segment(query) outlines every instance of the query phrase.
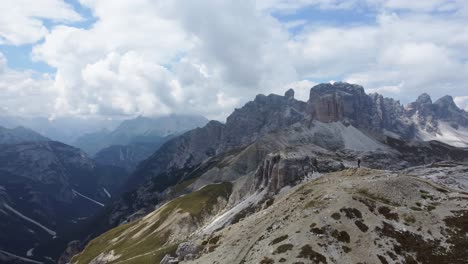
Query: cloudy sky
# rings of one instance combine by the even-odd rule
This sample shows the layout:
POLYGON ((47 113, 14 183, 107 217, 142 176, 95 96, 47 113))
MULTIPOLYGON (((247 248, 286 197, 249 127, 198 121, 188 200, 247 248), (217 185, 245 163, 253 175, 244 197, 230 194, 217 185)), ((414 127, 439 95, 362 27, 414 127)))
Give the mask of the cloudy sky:
POLYGON ((282 93, 289 87, 295 88, 297 97, 307 100, 309 88, 318 82, 346 81, 363 85, 367 92, 378 92, 406 103, 416 98, 421 92, 428 92, 435 99, 446 94, 453 94, 459 107, 468 108, 468 1, 464 0, 261 0, 255 1, 219 0, 16 0, 0 2, 0 114, 55 116, 93 116, 114 117, 176 113, 198 113, 214 119, 222 120, 233 110, 260 93, 282 93))

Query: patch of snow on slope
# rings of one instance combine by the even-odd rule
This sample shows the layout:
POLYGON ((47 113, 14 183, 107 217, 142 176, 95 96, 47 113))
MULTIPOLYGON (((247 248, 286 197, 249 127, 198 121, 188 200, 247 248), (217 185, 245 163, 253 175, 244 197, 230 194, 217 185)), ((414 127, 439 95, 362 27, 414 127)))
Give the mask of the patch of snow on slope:
POLYGON ((104 204, 97 201, 80 193, 73 189, 72 190, 74 194, 82 197, 98 205, 103 207, 105 206, 104 204))
POLYGON ((464 127, 460 126, 457 130, 451 126, 446 122, 439 121, 438 125, 439 133, 435 133, 433 134, 421 129, 418 130, 418 137, 425 141, 435 140, 457 147, 468 147, 468 127, 464 127))
POLYGON ((26 253, 26 256, 31 257, 33 256, 33 252, 35 248, 33 248, 29 249, 26 253))
POLYGON ((230 222, 233 218, 235 216, 243 210, 251 206, 255 205, 264 198, 266 191, 261 191, 263 192, 253 194, 229 210, 223 213, 217 217, 210 223, 201 230, 202 233, 208 234, 213 232, 223 227, 230 222))
POLYGON ((31 223, 41 228, 48 233, 53 236, 56 236, 56 232, 46 227, 34 220, 24 215, 18 211, 8 205, 9 204, 3 203, 3 205, 4 207, 18 216, 31 223))
POLYGON ((25 258, 8 252, 1 250, 0 249, 0 253, 4 254, 10 257, 18 259, 25 262, 40 264, 43 264, 43 262, 41 262, 25 258))
POLYGON ((89 263, 108 263, 113 261, 121 257, 120 253, 116 255, 114 251, 115 250, 111 250, 109 253, 103 252, 100 254, 89 263))
POLYGON ((112 196, 111 195, 106 188, 103 188, 103 190, 108 197, 111 198, 112 196))

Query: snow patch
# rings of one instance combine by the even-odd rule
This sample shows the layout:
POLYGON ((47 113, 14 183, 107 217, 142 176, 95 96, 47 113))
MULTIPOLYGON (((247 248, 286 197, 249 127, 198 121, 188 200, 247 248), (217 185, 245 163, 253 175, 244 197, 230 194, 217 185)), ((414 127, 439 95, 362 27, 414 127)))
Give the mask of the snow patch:
POLYGON ((33 252, 35 248, 33 248, 29 249, 26 253, 26 256, 31 257, 33 256, 33 252))
POLYGON ((84 195, 73 189, 72 190, 75 195, 81 196, 81 197, 86 199, 98 205, 103 207, 105 206, 104 204, 97 201, 89 197, 84 195))
POLYGON ((116 255, 114 251, 115 250, 111 250, 111 251, 107 253, 103 252, 100 254, 90 262, 93 263, 108 263, 113 261, 122 256, 119 254, 116 255))
POLYGON ((8 205, 9 204, 3 203, 3 206, 7 209, 23 219, 39 227, 48 233, 53 236, 56 236, 56 232, 46 227, 34 220, 24 215, 18 211, 8 205))
POLYGON ((106 188, 103 188, 103 190, 108 197, 111 198, 112 196, 111 195, 106 188))
POLYGON ((0 250, 0 253, 4 254, 13 258, 19 259, 19 260, 30 263, 43 264, 43 262, 41 262, 33 260, 16 255, 2 250, 0 250))
POLYGON ((422 140, 426 141, 435 140, 457 147, 468 147, 468 127, 463 127, 461 126, 457 129, 456 129, 446 122, 440 121, 438 123, 438 127, 439 133, 430 133, 426 131, 421 128, 418 129, 418 137, 422 140))
POLYGON ((223 227, 230 222, 233 218, 235 216, 243 210, 247 208, 252 205, 255 205, 265 197, 266 191, 261 191, 263 192, 256 193, 248 197, 244 200, 229 210, 223 213, 217 217, 210 223, 201 230, 202 233, 207 234, 211 233, 223 227))

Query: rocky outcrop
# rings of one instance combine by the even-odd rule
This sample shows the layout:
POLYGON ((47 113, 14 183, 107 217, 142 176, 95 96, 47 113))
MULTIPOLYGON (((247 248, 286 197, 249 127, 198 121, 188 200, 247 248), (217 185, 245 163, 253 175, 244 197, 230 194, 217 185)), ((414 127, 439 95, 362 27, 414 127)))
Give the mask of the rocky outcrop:
POLYGON ((317 160, 308 156, 299 156, 295 157, 294 155, 285 156, 280 154, 272 154, 266 158, 256 171, 254 185, 255 190, 260 190, 266 189, 268 193, 275 193, 287 185, 294 185, 309 176, 315 171, 317 171, 317 160))
POLYGON ((178 260, 182 261, 185 260, 193 260, 197 256, 200 251, 200 247, 191 243, 187 242, 182 242, 184 243, 180 243, 175 253, 177 256, 178 260))
POLYGON ((338 82, 333 84, 320 84, 313 87, 310 92, 309 105, 312 111, 312 118, 324 122, 331 122, 342 121, 349 122, 358 127, 370 127, 369 123, 372 106, 372 102, 368 96, 366 95, 362 86, 338 82))
POLYGON ((237 109, 227 118, 226 125, 226 130, 223 139, 222 151, 228 150, 240 146, 249 144, 264 135, 275 130, 288 127, 293 124, 307 119, 307 104, 293 98, 294 93, 291 90, 287 92, 287 96, 282 96, 271 94, 267 96, 263 95, 257 95, 254 101, 247 103, 244 107, 237 109))
POLYGON ((458 108, 455 103, 452 96, 447 95, 437 100, 434 104, 436 107, 436 118, 440 120, 448 122, 452 126, 457 128, 459 126, 468 127, 468 113, 463 110, 458 108))
POLYGON ((270 194, 274 194, 281 190, 283 187, 296 185, 303 180, 312 178, 317 176, 321 173, 331 172, 341 170, 345 168, 344 164, 334 159, 324 158, 323 156, 319 159, 316 157, 293 151, 294 152, 282 153, 274 153, 267 156, 264 161, 260 164, 255 173, 254 178, 253 191, 261 191, 265 189, 270 194))
POLYGON ((68 243, 67 247, 64 252, 60 257, 57 262, 57 264, 65 264, 70 263, 71 258, 75 255, 77 254, 83 249, 80 241, 76 240, 75 240, 68 243))

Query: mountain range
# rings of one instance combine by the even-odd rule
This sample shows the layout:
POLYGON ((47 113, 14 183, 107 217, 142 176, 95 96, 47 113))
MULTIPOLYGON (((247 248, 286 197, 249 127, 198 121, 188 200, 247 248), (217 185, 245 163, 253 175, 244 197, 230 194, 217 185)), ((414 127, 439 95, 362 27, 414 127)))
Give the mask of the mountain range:
POLYGON ((116 167, 98 165, 80 150, 59 142, 42 140, 34 142, 30 140, 22 143, 6 144, 0 144, 0 230, 1 234, 0 243, 2 250, 21 256, 51 256, 48 254, 57 254, 55 244, 71 238, 67 236, 76 237, 74 233, 107 204, 112 200, 112 195, 117 195, 128 174, 116 167))
MULTIPOLYGON (((48 262, 50 257, 59 263, 221 263, 273 263, 466 263, 468 210, 468 113, 458 108, 449 95, 434 101, 425 93, 407 106, 378 94, 366 94, 362 86, 338 82, 317 85, 311 88, 309 100, 305 102, 294 99, 294 90, 290 89, 283 95, 257 95, 254 100, 237 109, 226 119, 226 123, 187 118, 180 122, 160 120, 162 125, 154 130, 155 120, 141 117, 122 124, 113 131, 83 137, 78 141, 94 148, 94 161, 78 149, 53 141, 37 141, 6 145, 2 161, 5 183, 0 183, 0 194, 3 204, 0 214, 25 234, 29 228, 53 239, 48 241, 24 235, 22 240, 0 250, 0 260, 20 263, 30 261, 48 262), (17 195, 26 191, 12 191, 28 184, 46 185, 52 192, 30 187, 36 193, 42 193, 63 207, 76 206, 76 213, 66 213, 68 222, 92 215, 71 234, 60 235, 70 229, 70 225, 59 224, 48 226, 45 212, 56 212, 55 207, 45 208, 31 202, 38 200, 17 195), (64 248, 67 241, 68 246, 60 257, 57 251, 64 248), (42 214, 28 214, 37 207, 42 214), (33 255, 27 255, 32 240, 33 255), (16 178, 24 181, 16 185, 16 178)), ((15 237, 12 230, 6 237, 15 237)))
POLYGON ((202 117, 174 116, 158 118, 162 122, 154 122, 154 119, 141 117, 123 122, 112 135, 121 144, 132 142, 128 145, 110 146, 93 159, 80 149, 50 139, 30 129, 22 127, 10 128, 0 127, 0 221, 0 231, 2 235, 0 239, 0 262, 10 259, 14 262, 21 256, 49 262, 61 252, 69 239, 85 239, 86 233, 81 230, 86 230, 92 220, 104 210, 105 205, 110 203, 119 195, 128 179, 129 173, 137 164, 155 151, 164 139, 171 137, 172 133, 178 129, 188 129, 204 121, 202 117), (159 132, 160 138, 154 134, 159 132), (155 143, 154 137, 159 138, 155 143), (167 130, 160 127, 162 124, 167 130))
POLYGON ((355 264, 368 246, 359 242, 365 240, 374 243, 369 256, 361 259, 367 263, 387 263, 402 261, 406 263, 429 263, 433 257, 440 263, 463 263, 467 258, 466 252, 460 249, 467 243, 465 236, 466 200, 468 151, 466 138, 468 114, 456 106, 449 95, 433 103, 428 95, 423 94, 414 102, 406 106, 377 94, 366 94, 362 86, 347 83, 319 84, 312 88, 308 102, 296 101, 292 88, 283 95, 260 95, 230 115, 225 124, 214 121, 169 140, 147 159, 140 163, 130 179, 135 189, 124 194, 97 223, 102 228, 94 233, 95 239, 88 242, 84 250, 72 259, 72 263, 116 263, 124 261, 131 263, 218 263, 220 257, 230 263, 336 263, 353 259, 355 264), (421 229, 432 219, 435 229, 446 230, 435 234, 433 229, 421 229), (362 160, 363 169, 356 169, 358 159, 362 160), (433 168, 430 174, 424 174, 429 168, 433 168))
POLYGON ((22 127, 18 127, 11 129, 0 126, 0 144, 10 144, 26 142, 41 141, 48 141, 51 140, 47 138, 32 130, 22 127))
POLYGON ((24 127, 32 130, 50 139, 68 144, 72 144, 77 138, 87 133, 95 132, 104 129, 109 129, 111 130, 118 126, 122 121, 118 119, 89 118, 71 117, 58 117, 54 118, 46 117, 24 117, 12 115, 7 115, 4 113, 0 115, 0 125, 12 129, 18 127, 24 127))
POLYGON ((175 136, 193 128, 204 126, 209 121, 205 118, 200 116, 188 115, 176 115, 172 115, 153 118, 140 116, 136 118, 123 121, 117 128, 112 131, 104 130, 79 137, 73 144, 75 146, 94 156, 96 161, 103 164, 119 166, 125 168, 130 172, 135 169, 138 163, 150 156, 154 152, 165 142, 175 136))

